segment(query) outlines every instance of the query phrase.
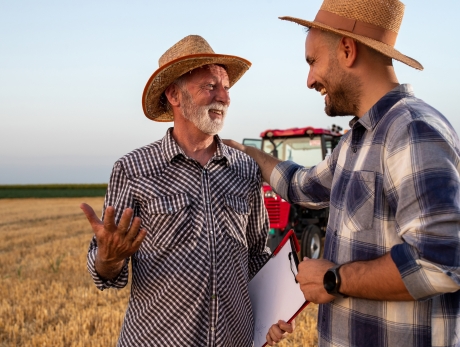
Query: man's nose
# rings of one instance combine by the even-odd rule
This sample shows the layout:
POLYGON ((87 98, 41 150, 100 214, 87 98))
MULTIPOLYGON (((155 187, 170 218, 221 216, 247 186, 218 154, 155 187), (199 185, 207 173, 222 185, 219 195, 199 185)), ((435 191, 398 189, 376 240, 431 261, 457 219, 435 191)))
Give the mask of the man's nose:
POLYGON ((228 89, 227 89, 222 86, 220 86, 217 90, 216 96, 215 99, 216 101, 221 103, 224 105, 229 106, 230 104, 230 97, 228 89))
POLYGON ((311 70, 310 68, 307 79, 307 87, 311 89, 313 89, 317 81, 316 80, 312 75, 311 70))

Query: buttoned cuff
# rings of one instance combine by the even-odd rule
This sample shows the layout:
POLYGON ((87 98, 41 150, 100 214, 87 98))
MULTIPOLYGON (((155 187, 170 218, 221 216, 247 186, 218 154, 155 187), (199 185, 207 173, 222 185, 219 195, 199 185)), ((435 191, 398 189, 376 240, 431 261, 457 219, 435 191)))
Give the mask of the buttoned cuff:
POLYGON ((128 277, 129 271, 128 269, 129 259, 126 260, 124 265, 119 275, 115 279, 109 280, 105 280, 99 276, 100 275, 96 272, 95 265, 95 261, 96 249, 88 254, 87 263, 87 268, 97 288, 101 291, 108 288, 116 288, 120 289, 126 286, 128 282, 128 277))

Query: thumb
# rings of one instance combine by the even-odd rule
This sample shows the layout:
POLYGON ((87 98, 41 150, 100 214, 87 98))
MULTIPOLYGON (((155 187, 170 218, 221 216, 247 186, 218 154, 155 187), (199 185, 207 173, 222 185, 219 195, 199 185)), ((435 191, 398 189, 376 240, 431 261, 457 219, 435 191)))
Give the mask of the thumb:
POLYGON ((99 219, 91 206, 85 203, 81 203, 83 204, 80 204, 80 207, 83 212, 93 228, 94 229, 102 224, 101 220, 99 219))

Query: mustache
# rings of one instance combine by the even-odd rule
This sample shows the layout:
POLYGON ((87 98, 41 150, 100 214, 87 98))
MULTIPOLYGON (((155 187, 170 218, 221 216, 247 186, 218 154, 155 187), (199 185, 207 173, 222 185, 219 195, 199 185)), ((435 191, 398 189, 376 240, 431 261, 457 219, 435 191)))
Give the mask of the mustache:
POLYGON ((316 91, 319 92, 324 88, 326 88, 320 83, 316 82, 313 86, 316 91))
POLYGON ((226 105, 221 104, 221 103, 214 102, 210 104, 202 107, 208 111, 212 109, 214 109, 222 112, 223 115, 226 115, 228 108, 228 106, 226 105))

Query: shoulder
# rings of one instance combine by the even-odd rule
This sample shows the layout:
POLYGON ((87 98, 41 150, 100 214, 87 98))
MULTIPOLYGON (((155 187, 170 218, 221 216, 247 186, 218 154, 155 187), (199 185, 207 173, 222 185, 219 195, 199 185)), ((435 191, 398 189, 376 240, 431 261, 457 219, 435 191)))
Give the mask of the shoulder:
POLYGON ((414 97, 407 97, 400 100, 388 113, 383 120, 383 127, 387 128, 389 144, 396 144, 396 138, 405 139, 412 142, 437 141, 447 142, 452 147, 459 148, 459 141, 457 133, 445 116, 436 109, 422 100, 414 97))
POLYGON ((141 176, 152 176, 158 174, 167 165, 162 151, 161 144, 162 139, 152 143, 134 150, 128 153, 117 160, 114 165, 114 169, 123 170, 126 175, 130 178, 141 176))
POLYGON ((228 146, 222 143, 222 146, 225 148, 228 155, 228 159, 230 160, 230 167, 239 177, 254 180, 260 181, 261 174, 258 166, 255 160, 251 157, 243 152, 228 146))

